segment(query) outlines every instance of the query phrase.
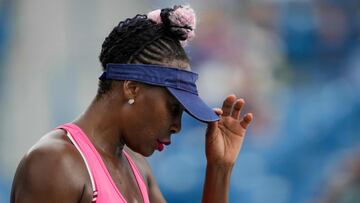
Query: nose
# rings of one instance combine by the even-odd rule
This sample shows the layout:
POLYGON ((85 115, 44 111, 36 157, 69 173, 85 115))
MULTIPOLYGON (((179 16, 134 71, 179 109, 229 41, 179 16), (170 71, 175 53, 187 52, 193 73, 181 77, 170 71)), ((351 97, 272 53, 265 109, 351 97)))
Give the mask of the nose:
POLYGON ((179 132, 180 132, 181 128, 181 115, 179 116, 177 116, 172 123, 171 127, 170 128, 170 132, 171 134, 175 134, 179 132))

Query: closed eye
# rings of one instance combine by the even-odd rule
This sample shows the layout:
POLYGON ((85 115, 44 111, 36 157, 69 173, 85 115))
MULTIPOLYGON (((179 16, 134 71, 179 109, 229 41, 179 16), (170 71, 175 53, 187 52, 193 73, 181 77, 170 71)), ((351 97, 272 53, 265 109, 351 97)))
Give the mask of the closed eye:
POLYGON ((172 105, 171 106, 171 113, 173 116, 177 116, 182 113, 184 109, 183 108, 180 104, 174 104, 172 105))

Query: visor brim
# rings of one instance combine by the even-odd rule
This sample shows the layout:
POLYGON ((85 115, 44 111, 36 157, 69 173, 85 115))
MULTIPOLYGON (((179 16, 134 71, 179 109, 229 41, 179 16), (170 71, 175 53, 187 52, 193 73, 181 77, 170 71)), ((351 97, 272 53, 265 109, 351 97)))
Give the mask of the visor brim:
POLYGON ((183 90, 177 89, 176 88, 166 87, 169 91, 183 106, 186 110, 189 115, 202 122, 206 123, 211 122, 218 121, 220 118, 199 96, 183 90))

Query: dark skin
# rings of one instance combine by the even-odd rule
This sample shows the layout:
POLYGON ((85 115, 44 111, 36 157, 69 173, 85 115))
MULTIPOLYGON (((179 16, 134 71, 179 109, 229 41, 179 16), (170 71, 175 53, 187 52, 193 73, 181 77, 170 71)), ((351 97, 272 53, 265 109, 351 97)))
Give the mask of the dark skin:
MULTIPOLYGON (((121 150, 127 150, 136 164, 148 188, 150 202, 165 202, 148 164, 144 157, 150 156, 156 148, 156 140, 170 143, 171 135, 181 130, 181 116, 184 108, 177 101, 165 88, 152 86, 130 81, 115 81, 112 90, 101 98, 93 101, 85 113, 73 122, 84 131, 100 154, 109 172, 119 190, 128 202, 142 202, 141 194, 130 167, 121 150), (130 98, 135 99, 135 103, 131 105, 127 103, 130 98)), ((54 130, 45 135, 39 142, 32 147, 19 164, 13 183, 11 198, 11 203, 52 202, 91 202, 92 196, 91 182, 84 163, 79 153, 66 136, 65 131, 61 130, 54 130)), ((206 135, 206 154, 207 162, 206 177, 204 185, 203 202, 228 202, 228 196, 231 171, 241 147, 247 127, 252 119, 252 114, 247 114, 241 118, 240 112, 244 104, 244 99, 236 99, 235 95, 230 95, 225 100, 222 108, 213 110, 222 117, 220 121, 208 124, 206 135)))

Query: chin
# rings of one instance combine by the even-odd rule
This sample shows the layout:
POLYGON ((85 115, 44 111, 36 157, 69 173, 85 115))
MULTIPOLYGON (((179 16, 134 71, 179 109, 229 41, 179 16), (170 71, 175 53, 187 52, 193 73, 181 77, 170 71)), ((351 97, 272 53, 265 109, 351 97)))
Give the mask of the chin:
POLYGON ((154 152, 156 150, 152 149, 145 150, 139 149, 131 149, 130 147, 131 150, 137 153, 143 155, 141 156, 147 157, 151 156, 154 152))
POLYGON ((154 150, 153 150, 143 153, 139 153, 145 157, 149 157, 150 156, 154 153, 154 150))

